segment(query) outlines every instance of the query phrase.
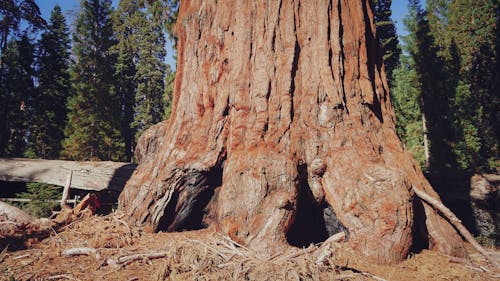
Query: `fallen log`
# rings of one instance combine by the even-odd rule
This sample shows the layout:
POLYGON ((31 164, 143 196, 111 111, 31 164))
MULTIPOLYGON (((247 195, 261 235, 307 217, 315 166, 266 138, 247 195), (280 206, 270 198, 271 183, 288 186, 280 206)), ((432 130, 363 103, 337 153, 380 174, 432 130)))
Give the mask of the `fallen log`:
POLYGON ((67 208, 58 213, 54 219, 37 219, 17 208, 0 201, 0 249, 4 249, 8 246, 12 246, 15 248, 22 248, 31 244, 50 235, 50 233, 56 231, 72 222, 85 216, 90 216, 94 214, 95 210, 96 199, 94 194, 89 194, 73 209, 67 208))
POLYGON ((13 158, 0 158, 0 180, 4 181, 25 182, 39 182, 63 186, 67 184, 68 175, 71 174, 71 188, 96 191, 109 190, 121 192, 125 184, 135 170, 137 165, 123 162, 99 161, 75 161, 53 160, 35 159, 13 158))

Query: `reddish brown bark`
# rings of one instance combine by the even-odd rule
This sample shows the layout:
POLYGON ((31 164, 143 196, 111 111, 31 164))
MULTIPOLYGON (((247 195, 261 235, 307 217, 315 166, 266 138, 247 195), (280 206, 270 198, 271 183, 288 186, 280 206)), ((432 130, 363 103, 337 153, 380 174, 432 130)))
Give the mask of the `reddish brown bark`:
POLYGON ((395 132, 394 117, 385 76, 376 45, 373 18, 368 1, 335 0, 300 1, 198 1, 182 1, 176 28, 178 43, 178 61, 173 113, 171 118, 146 132, 138 145, 140 165, 120 196, 120 207, 137 225, 149 225, 155 230, 176 230, 187 228, 212 194, 207 221, 236 241, 270 253, 276 252, 287 243, 286 236, 291 228, 301 228, 293 223, 310 204, 318 210, 328 205, 334 216, 325 216, 325 224, 334 224, 335 217, 349 233, 348 242, 356 250, 380 262, 393 262, 405 258, 417 237, 428 238, 430 247, 448 254, 463 256, 464 250, 460 238, 449 224, 426 205, 419 203, 412 190, 412 185, 438 198, 410 156, 405 152, 395 132))

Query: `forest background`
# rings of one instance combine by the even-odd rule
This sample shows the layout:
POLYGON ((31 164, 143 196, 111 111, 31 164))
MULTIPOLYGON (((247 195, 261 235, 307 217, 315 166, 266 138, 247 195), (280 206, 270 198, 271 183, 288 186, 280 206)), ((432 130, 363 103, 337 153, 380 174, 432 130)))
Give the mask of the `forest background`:
MULTIPOLYGON (((101 0, 61 1, 5 0, 0 5, 0 157, 18 157, 77 160, 107 160, 133 162, 133 152, 137 139, 143 131, 170 116, 175 68, 175 37, 172 32, 179 3, 175 0, 101 0)), ((495 0, 454 0, 400 1, 372 0, 379 41, 397 120, 397 131, 407 150, 411 152, 429 178, 446 175, 468 177, 475 173, 498 173, 499 167, 500 68, 499 3, 495 0)), ((59 197, 60 188, 39 183, 30 184, 0 192, 0 197, 16 196, 35 200, 23 207, 37 216, 46 216, 54 206, 44 200, 59 197)))

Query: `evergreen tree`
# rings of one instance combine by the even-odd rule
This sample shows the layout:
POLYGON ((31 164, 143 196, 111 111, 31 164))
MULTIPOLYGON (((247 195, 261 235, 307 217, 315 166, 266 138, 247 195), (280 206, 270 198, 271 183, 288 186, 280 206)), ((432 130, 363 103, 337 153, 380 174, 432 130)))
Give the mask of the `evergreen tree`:
POLYGON ((31 182, 26 184, 26 191, 19 194, 15 197, 30 199, 30 201, 26 203, 21 204, 21 209, 36 217, 49 217, 54 209, 58 207, 59 203, 52 201, 60 199, 61 195, 61 188, 56 186, 42 183, 35 182, 31 182))
POLYGON ((448 10, 447 33, 451 48, 459 59, 457 65, 458 80, 453 103, 454 109, 452 114, 456 136, 454 147, 454 152, 460 169, 468 171, 494 171, 498 164, 500 145, 497 114, 500 103, 499 96, 495 89, 496 62, 498 58, 495 49, 495 42, 498 30, 496 24, 498 20, 498 11, 499 3, 495 0, 474 1, 456 0, 449 3, 448 10))
MULTIPOLYGON (((0 3, 0 101, 2 101, 0 105, 0 155, 5 155, 7 150, 12 149, 12 144, 13 140, 10 139, 12 128, 19 128, 17 124, 10 124, 11 121, 19 122, 14 115, 15 109, 19 108, 19 104, 20 98, 12 96, 13 92, 7 88, 16 87, 11 85, 12 81, 7 78, 6 60, 10 60, 10 72, 17 67, 13 65, 17 57, 16 52, 13 48, 19 43, 13 42, 20 38, 24 37, 30 29, 35 30, 44 26, 45 22, 41 16, 39 8, 34 0, 2 0, 0 3), (20 26, 26 27, 19 37, 19 33, 20 26), (10 44, 10 51, 7 50, 10 44)), ((28 58, 28 54, 22 54, 24 58, 28 58)))
POLYGON ((63 143, 64 150, 62 154, 66 159, 77 160, 110 160, 117 161, 124 160, 124 143, 120 132, 121 118, 119 99, 114 86, 115 79, 114 74, 114 67, 116 60, 110 49, 115 43, 113 36, 111 17, 111 0, 86 0, 81 2, 81 11, 76 23, 76 31, 73 37, 74 46, 73 52, 76 60, 71 72, 73 85, 75 93, 68 102, 68 122, 65 132, 66 138, 63 143))
POLYGON ((33 81, 34 74, 33 63, 34 46, 27 34, 23 34, 19 40, 12 40, 7 44, 7 48, 4 55, 4 68, 5 81, 8 81, 3 88, 2 104, 4 121, 6 125, 5 129, 2 133, 7 141, 0 148, 0 154, 4 156, 12 156, 21 157, 26 147, 26 137, 27 135, 29 106, 26 101, 35 94, 35 89, 33 81))
MULTIPOLYGON (((57 159, 62 148, 61 143, 64 137, 64 130, 66 118, 66 104, 70 91, 70 82, 68 69, 69 65, 69 33, 60 7, 56 5, 52 11, 49 22, 38 43, 37 58, 37 70, 38 88, 35 96, 29 99, 30 110, 29 123, 28 148, 23 155, 32 158, 57 159)), ((47 217, 58 204, 51 201, 60 197, 60 187, 42 183, 27 183, 27 190, 18 196, 22 198, 27 198, 31 201, 21 206, 27 212, 38 217, 47 217)))
POLYGON ((427 170, 429 164, 427 159, 425 143, 426 133, 424 129, 426 126, 424 116, 421 109, 422 107, 421 93, 419 85, 419 76, 415 69, 415 64, 412 57, 407 55, 402 55, 400 59, 401 63, 394 71, 393 79, 393 86, 391 89, 391 95, 397 120, 397 132, 404 144, 407 151, 409 151, 419 163, 423 170, 427 170))
POLYGON ((178 1, 155 1, 133 0, 121 0, 114 17, 114 27, 118 42, 114 49, 118 56, 118 61, 116 67, 116 73, 119 83, 117 89, 121 99, 123 119, 122 126, 122 132, 128 152, 127 159, 131 159, 133 146, 135 145, 135 139, 148 127, 162 120, 168 111, 166 106, 172 98, 163 95, 171 95, 170 88, 164 83, 173 83, 173 75, 165 63, 165 38, 164 31, 168 29, 169 21, 168 10, 178 7, 178 1))
POLYGON ((177 20, 179 5, 181 0, 138 0, 143 4, 150 7, 154 7, 155 10, 152 16, 153 16, 155 21, 160 22, 164 29, 169 39, 174 41, 174 48, 176 43, 176 39, 174 33, 174 27, 177 20))
POLYGON ((121 0, 118 5, 118 9, 115 12, 113 17, 114 29, 117 40, 117 44, 113 47, 114 51, 117 55, 117 62, 115 66, 117 81, 117 93, 120 97, 120 101, 122 114, 122 119, 121 128, 125 146, 126 160, 131 161, 135 142, 135 128, 131 127, 134 117, 134 106, 135 92, 137 87, 137 83, 135 78, 136 72, 136 67, 138 48, 139 30, 138 26, 143 20, 140 11, 140 4, 138 0, 121 0))
POLYGON ((372 0, 372 4, 374 12, 374 20, 376 25, 377 39, 383 53, 383 58, 388 81, 391 86, 393 85, 393 80, 392 78, 394 69, 398 67, 399 63, 399 58, 401 54, 401 51, 395 25, 391 17, 392 14, 391 9, 392 0, 372 0))
POLYGON ((448 75, 449 72, 448 67, 453 65, 440 55, 440 48, 436 43, 430 28, 429 22, 425 11, 419 10, 417 13, 418 19, 416 29, 409 31, 415 33, 415 44, 411 54, 415 61, 415 66, 418 73, 422 99, 422 110, 426 120, 429 140, 430 157, 429 162, 431 172, 436 173, 443 172, 454 171, 456 167, 456 158, 452 150, 452 145, 454 133, 450 116, 452 113, 450 106, 453 100, 453 93, 456 86, 456 80, 448 75))
POLYGON ((38 44, 37 68, 38 72, 38 87, 37 96, 29 100, 31 112, 30 120, 29 149, 26 155, 30 157, 49 159, 57 159, 62 148, 61 143, 64 137, 64 132, 66 117, 66 107, 67 99, 70 93, 69 69, 69 34, 64 17, 59 6, 55 6, 51 14, 50 20, 46 31, 42 34, 38 44))
POLYGON ((171 69, 170 65, 167 65, 165 78, 165 82, 164 105, 165 110, 164 113, 164 119, 168 119, 170 116, 172 109, 173 97, 174 87, 174 83, 176 72, 171 69))
POLYGON ((1 18, 0 23, 0 69, 3 69, 3 55, 7 48, 7 44, 11 34, 17 32, 22 22, 28 23, 28 28, 38 29, 45 25, 45 21, 41 16, 39 8, 34 0, 2 0, 0 3, 0 14, 1 18))
MULTIPOLYGON (((407 60, 416 72, 413 76, 411 66, 396 71, 397 87, 393 88, 393 93, 398 120, 405 120, 400 126, 406 127, 409 123, 400 115, 409 113, 398 109, 405 108, 412 108, 413 101, 409 104, 405 104, 402 91, 403 85, 409 85, 410 77, 418 77, 418 83, 413 82, 412 90, 420 95, 420 104, 423 115, 427 120, 432 172, 470 172, 493 171, 498 168, 499 151, 499 134, 497 125, 499 100, 495 85, 498 63, 498 54, 494 43, 498 38, 497 24, 499 7, 497 1, 491 0, 474 2, 463 0, 427 0, 427 11, 420 9, 418 1, 412 0, 410 4, 410 15, 405 22, 410 34, 405 40, 405 47, 410 56, 407 60)), ((404 140, 408 137, 408 131, 404 131, 407 135, 402 136, 404 140)))
POLYGON ((163 23, 159 15, 163 12, 161 2, 155 2, 146 6, 146 12, 141 17, 143 20, 139 27, 137 71, 135 76, 137 83, 134 112, 135 112, 134 121, 132 124, 136 129, 136 137, 140 136, 141 133, 152 125, 157 123, 164 119, 165 107, 165 102, 164 97, 165 87, 164 82, 166 67, 164 61, 166 53, 165 48, 165 40, 163 23))
POLYGON ((416 45, 416 33, 422 16, 422 12, 418 1, 410 1, 408 12, 404 19, 405 27, 410 33, 403 37, 403 47, 405 54, 400 54, 400 65, 394 70, 393 77, 393 84, 391 90, 391 98, 394 106, 397 123, 397 132, 404 144, 406 149, 410 152, 419 163, 423 170, 427 170, 429 165, 428 144, 427 132, 424 129, 426 125, 425 119, 422 108, 423 105, 420 76, 416 69, 415 61, 413 55, 418 52, 416 45))

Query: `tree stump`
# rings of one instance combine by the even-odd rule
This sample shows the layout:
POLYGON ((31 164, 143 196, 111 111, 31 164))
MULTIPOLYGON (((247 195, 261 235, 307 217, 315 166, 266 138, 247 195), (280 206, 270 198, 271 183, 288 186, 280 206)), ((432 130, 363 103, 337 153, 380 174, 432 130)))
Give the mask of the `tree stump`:
POLYGON ((137 148, 140 164, 120 196, 119 206, 133 224, 150 226, 153 231, 175 231, 213 225, 237 242, 271 254, 287 246, 290 235, 307 237, 324 232, 324 240, 336 230, 343 229, 348 233, 347 241, 354 249, 378 262, 388 263, 398 261, 406 257, 412 246, 419 244, 451 255, 464 256, 465 252, 460 238, 450 224, 415 196, 412 186, 438 198, 410 155, 405 152, 395 130, 395 119, 380 53, 375 41, 375 28, 369 1, 327 0, 309 1, 181 1, 176 30, 178 41, 178 58, 173 110, 170 119, 153 127, 142 135, 137 148), (317 220, 309 230, 305 222, 317 220))

